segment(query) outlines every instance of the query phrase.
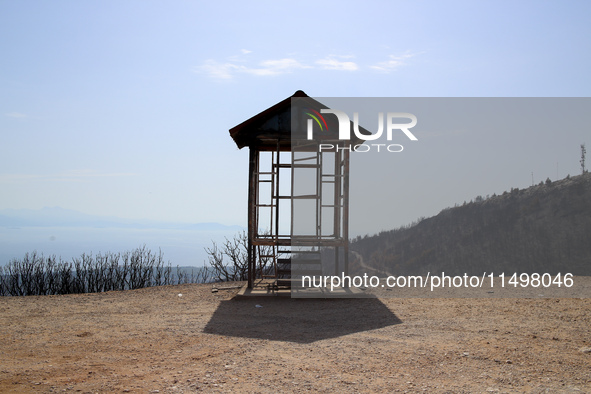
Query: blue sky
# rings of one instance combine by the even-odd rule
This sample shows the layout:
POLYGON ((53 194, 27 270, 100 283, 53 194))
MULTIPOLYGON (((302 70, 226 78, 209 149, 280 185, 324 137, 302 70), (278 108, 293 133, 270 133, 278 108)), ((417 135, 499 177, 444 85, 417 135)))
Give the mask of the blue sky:
MULTIPOLYGON (((210 2, 192 1, 0 1, 0 209, 58 206, 91 214, 173 221, 246 225, 247 151, 237 149, 227 130, 299 90, 316 97, 588 97, 591 90, 591 3, 584 1, 297 1, 210 2)), ((516 176, 501 171, 492 178, 467 184, 454 172, 458 159, 450 160, 449 185, 454 187, 443 200, 434 195, 406 205, 406 216, 392 218, 392 229, 420 216, 429 216, 454 203, 531 184, 531 170, 537 181, 579 173, 579 146, 591 132, 584 130, 563 140, 556 157, 536 157, 536 144, 545 143, 534 134, 521 136, 534 147, 522 158, 538 164, 516 176)), ((418 194, 431 194, 420 188, 436 181, 428 178, 412 184, 418 194)), ((468 158, 463 167, 472 167, 468 158)))

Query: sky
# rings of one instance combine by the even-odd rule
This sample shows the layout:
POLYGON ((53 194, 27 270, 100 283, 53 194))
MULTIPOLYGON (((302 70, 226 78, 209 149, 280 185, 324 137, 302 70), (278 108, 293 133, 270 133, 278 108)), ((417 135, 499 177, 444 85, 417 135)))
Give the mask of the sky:
MULTIPOLYGON (((313 97, 589 97, 591 89, 591 3, 586 1, 295 1, 123 1, 22 1, 0 0, 0 209, 37 209, 57 206, 89 214, 190 223, 209 222, 246 226, 248 151, 237 149, 227 130, 301 89, 313 97)), ((560 129, 551 141, 558 149, 548 155, 548 140, 529 130, 518 138, 531 148, 513 155, 514 170, 497 164, 501 157, 487 158, 490 177, 476 176, 475 154, 441 158, 433 165, 442 170, 399 186, 413 191, 392 200, 401 206, 401 213, 386 217, 367 232, 397 227, 474 197, 530 185, 532 171, 537 181, 579 174, 580 143, 591 144, 589 128, 560 136, 560 129), (434 193, 433 184, 442 185, 434 193)), ((456 140, 457 152, 473 151, 478 135, 456 140)))

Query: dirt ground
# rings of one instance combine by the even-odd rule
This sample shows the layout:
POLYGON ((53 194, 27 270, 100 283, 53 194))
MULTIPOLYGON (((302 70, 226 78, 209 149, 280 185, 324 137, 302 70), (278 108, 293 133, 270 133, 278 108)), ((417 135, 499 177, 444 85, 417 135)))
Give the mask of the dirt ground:
POLYGON ((0 298, 0 392, 139 392, 143 393, 190 392, 384 392, 591 392, 591 298, 504 298, 488 299, 432 298, 295 299, 274 297, 236 298, 237 288, 211 293, 211 285, 180 285, 130 291, 80 295, 0 298))

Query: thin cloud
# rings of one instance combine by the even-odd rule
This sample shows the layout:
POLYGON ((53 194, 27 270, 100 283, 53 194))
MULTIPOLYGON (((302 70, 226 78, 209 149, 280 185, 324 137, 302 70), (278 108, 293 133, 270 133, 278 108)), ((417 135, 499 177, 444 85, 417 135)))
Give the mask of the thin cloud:
POLYGON ((215 79, 229 79, 233 78, 235 72, 239 71, 243 66, 239 66, 232 63, 220 63, 210 59, 205 62, 205 64, 200 67, 200 70, 206 73, 211 77, 215 79))
POLYGON ((0 183, 15 182, 22 181, 35 180, 41 178, 41 176, 39 175, 27 174, 0 174, 0 183))
POLYGON ((241 63, 245 63, 250 57, 250 53, 251 55, 252 51, 247 49, 241 49, 239 54, 237 54, 227 57, 227 62, 228 64, 241 63))
POLYGON ((25 114, 16 112, 12 112, 10 113, 5 113, 4 115, 8 117, 17 118, 25 118, 28 116, 25 114))
POLYGON ((72 170, 59 174, 59 177, 66 179, 83 178, 110 177, 132 176, 136 174, 132 173, 103 173, 88 169, 82 170, 72 170))
POLYGON ((274 76, 293 72, 294 70, 308 68, 309 67, 292 58, 283 58, 285 59, 268 60, 260 62, 258 67, 250 67, 240 64, 230 63, 232 62, 220 63, 211 59, 207 61, 199 69, 215 79, 223 79, 227 80, 231 79, 237 74, 242 73, 260 76, 274 76))
POLYGON ((412 58, 418 54, 408 53, 408 52, 400 56, 394 55, 389 55, 389 60, 383 61, 369 67, 369 68, 382 72, 387 73, 395 71, 402 66, 407 65, 406 60, 412 58))
POLYGON ((331 70, 354 71, 359 69, 358 65, 354 62, 346 61, 340 61, 333 58, 326 58, 315 61, 322 69, 331 70))
POLYGON ((137 175, 133 173, 102 173, 91 170, 74 170, 56 174, 0 174, 0 183, 31 181, 49 181, 72 182, 78 182, 87 181, 92 178, 124 177, 137 175))
POLYGON ((211 78, 219 80, 230 80, 240 74, 252 75, 262 77, 283 75, 306 69, 326 70, 335 71, 347 71, 351 72, 369 68, 373 70, 388 73, 396 70, 400 67, 406 64, 407 60, 418 54, 407 52, 401 55, 390 55, 388 59, 373 65, 361 65, 348 59, 356 57, 352 55, 341 56, 337 55, 328 55, 322 59, 318 59, 309 64, 305 64, 297 59, 291 57, 287 58, 264 60, 255 65, 252 64, 251 50, 241 48, 240 53, 227 57, 223 63, 213 59, 208 59, 200 66, 195 68, 194 71, 206 74, 211 78))
POLYGON ((308 68, 310 67, 306 66, 294 59, 288 58, 273 60, 269 60, 261 62, 259 68, 248 68, 246 67, 241 71, 255 75, 264 76, 280 75, 281 74, 290 73, 294 71, 294 70, 308 68))

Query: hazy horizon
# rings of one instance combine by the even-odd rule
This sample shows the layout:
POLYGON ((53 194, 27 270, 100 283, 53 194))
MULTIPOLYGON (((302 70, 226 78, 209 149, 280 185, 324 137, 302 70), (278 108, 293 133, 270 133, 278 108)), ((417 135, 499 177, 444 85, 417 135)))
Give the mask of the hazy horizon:
POLYGON ((230 239, 246 228, 239 226, 228 226, 216 223, 183 223, 140 221, 131 221, 119 218, 87 215, 79 212, 56 207, 48 208, 37 210, 0 210, 0 265, 4 265, 13 259, 22 259, 26 253, 36 252, 45 256, 56 256, 68 261, 79 256, 83 253, 121 253, 135 249, 144 245, 154 252, 162 251, 165 261, 169 261, 174 266, 206 266, 207 255, 203 248, 212 246, 212 242, 222 243, 226 237, 230 239))

